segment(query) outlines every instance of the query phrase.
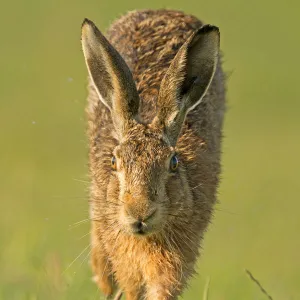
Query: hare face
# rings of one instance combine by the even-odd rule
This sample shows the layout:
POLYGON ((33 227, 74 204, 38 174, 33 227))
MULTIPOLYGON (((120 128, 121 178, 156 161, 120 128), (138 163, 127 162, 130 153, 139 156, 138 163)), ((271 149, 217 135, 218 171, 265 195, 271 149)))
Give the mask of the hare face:
POLYGON ((137 126, 128 132, 126 139, 118 146, 114 149, 112 159, 112 175, 117 181, 119 188, 118 202, 120 206, 119 217, 119 222, 123 230, 128 233, 141 236, 160 231, 164 226, 167 220, 170 207, 172 202, 170 197, 176 197, 176 194, 172 195, 172 191, 168 186, 169 182, 175 181, 179 171, 179 163, 177 155, 174 148, 164 141, 162 135, 145 125, 137 124, 137 126))

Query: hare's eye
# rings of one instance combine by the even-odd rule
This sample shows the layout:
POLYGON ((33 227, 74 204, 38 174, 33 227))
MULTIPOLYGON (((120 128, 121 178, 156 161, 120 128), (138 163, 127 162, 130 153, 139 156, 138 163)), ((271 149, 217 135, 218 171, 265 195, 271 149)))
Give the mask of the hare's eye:
POLYGON ((178 167, 178 159, 176 155, 175 155, 171 158, 170 163, 170 169, 173 173, 178 167))
POLYGON ((116 170, 116 159, 114 155, 111 159, 111 166, 113 170, 116 170))

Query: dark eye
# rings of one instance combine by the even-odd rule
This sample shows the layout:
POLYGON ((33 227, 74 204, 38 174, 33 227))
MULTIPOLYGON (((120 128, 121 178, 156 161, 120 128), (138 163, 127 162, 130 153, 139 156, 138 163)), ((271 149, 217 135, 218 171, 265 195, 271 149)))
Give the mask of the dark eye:
POLYGON ((173 173, 178 167, 178 159, 176 155, 175 155, 171 158, 170 163, 170 169, 173 173))
POLYGON ((114 155, 111 159, 111 166, 113 170, 116 170, 116 159, 114 155))

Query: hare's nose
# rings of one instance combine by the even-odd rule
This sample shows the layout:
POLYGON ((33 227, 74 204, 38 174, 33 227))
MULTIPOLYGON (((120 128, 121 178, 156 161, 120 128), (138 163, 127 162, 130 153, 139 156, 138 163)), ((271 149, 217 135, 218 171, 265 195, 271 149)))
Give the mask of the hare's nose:
POLYGON ((147 230, 147 221, 148 221, 155 215, 156 211, 157 210, 153 211, 146 217, 142 219, 140 218, 131 223, 132 230, 136 233, 144 234, 147 230))
POLYGON ((139 220, 131 224, 133 231, 137 233, 143 233, 146 227, 146 224, 139 220))

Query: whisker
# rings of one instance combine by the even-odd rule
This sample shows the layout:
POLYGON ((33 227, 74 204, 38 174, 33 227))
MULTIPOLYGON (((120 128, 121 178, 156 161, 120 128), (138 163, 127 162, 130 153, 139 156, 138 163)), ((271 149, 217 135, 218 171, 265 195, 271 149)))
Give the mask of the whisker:
POLYGON ((85 234, 79 238, 77 239, 79 240, 83 239, 85 237, 91 234, 91 232, 89 232, 85 234))
POLYGON ((87 260, 90 255, 92 251, 92 246, 90 250, 83 260, 80 265, 80 269, 81 267, 86 260, 87 260))
POLYGON ((191 190, 193 190, 197 188, 198 187, 202 186, 203 184, 204 183, 200 183, 200 184, 196 186, 191 188, 191 190))
POLYGON ((191 188, 191 190, 193 190, 201 186, 206 187, 215 187, 215 185, 214 184, 210 184, 203 182, 199 184, 198 185, 191 188))
POLYGON ((88 248, 89 246, 90 248, 90 242, 79 255, 74 259, 62 273, 62 275, 74 264, 77 259, 81 257, 81 256, 88 248))
POLYGON ((73 178, 74 181, 76 181, 89 184, 91 183, 88 181, 83 180, 79 179, 73 178))
POLYGON ((97 222, 101 222, 101 219, 90 219, 90 221, 97 222))
POLYGON ((69 226, 69 230, 71 230, 79 226, 84 223, 88 222, 90 219, 85 219, 80 221, 79 221, 73 224, 70 224, 69 226))
POLYGON ((69 225, 69 230, 72 230, 80 226, 81 225, 90 221, 98 222, 102 222, 101 221, 103 217, 116 216, 116 213, 112 213, 108 214, 101 214, 101 218, 88 218, 77 222, 73 224, 69 225))

